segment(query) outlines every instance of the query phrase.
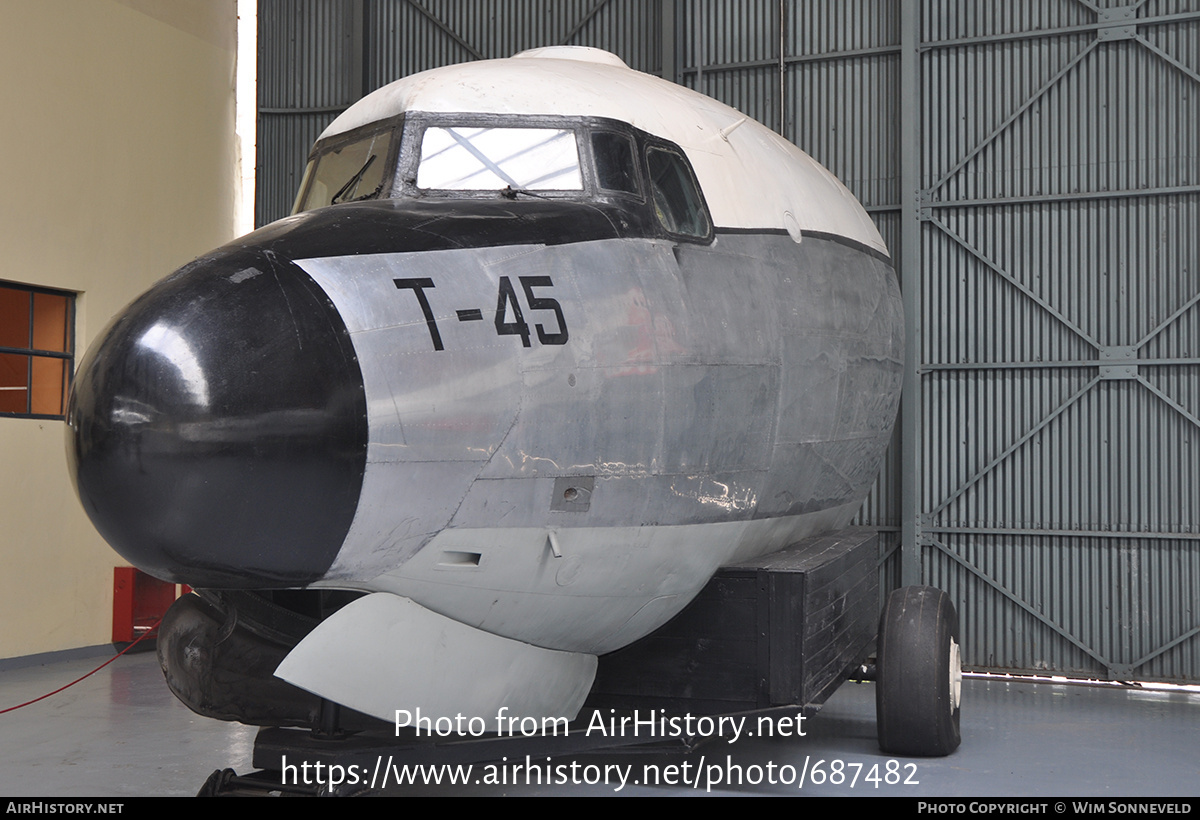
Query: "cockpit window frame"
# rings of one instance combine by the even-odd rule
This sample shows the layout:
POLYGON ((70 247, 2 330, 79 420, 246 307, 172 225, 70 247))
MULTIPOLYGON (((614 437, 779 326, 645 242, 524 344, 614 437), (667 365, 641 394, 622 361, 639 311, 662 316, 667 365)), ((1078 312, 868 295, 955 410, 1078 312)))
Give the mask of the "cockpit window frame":
POLYGON ((499 198, 528 201, 537 200, 586 202, 621 206, 643 215, 636 220, 655 235, 674 241, 707 245, 716 240, 715 224, 703 190, 685 150, 677 144, 644 131, 624 121, 603 117, 478 113, 407 111, 390 119, 365 125, 321 142, 312 150, 297 200, 297 207, 308 197, 314 160, 374 133, 393 132, 378 200, 495 200, 499 198), (582 187, 577 189, 431 189, 417 187, 421 149, 426 130, 431 127, 556 129, 573 132, 579 156, 582 187), (704 234, 674 231, 655 211, 653 197, 654 185, 649 172, 649 155, 654 149, 672 154, 684 170, 694 193, 698 219, 707 226, 704 234), (599 134, 612 134, 628 140, 632 150, 634 191, 602 187, 593 139, 599 134))
POLYGON ((597 190, 602 195, 613 195, 631 197, 644 203, 646 186, 644 175, 639 158, 640 152, 637 137, 630 128, 612 128, 599 125, 588 130, 588 147, 592 160, 591 165, 596 177, 597 190), (633 190, 608 186, 604 184, 601 178, 601 165, 596 143, 599 137, 613 137, 624 141, 629 150, 630 170, 632 176, 633 190))
POLYGON ((538 127, 527 124, 483 127, 456 124, 426 124, 422 133, 416 180, 417 189, 422 192, 440 191, 491 192, 511 197, 518 193, 532 194, 581 193, 586 190, 584 175, 585 160, 579 144, 582 133, 577 129, 561 127, 538 127))
POLYGON ((652 136, 644 142, 641 152, 642 161, 645 166, 645 183, 649 193, 651 207, 655 212, 655 219, 663 231, 673 239, 704 244, 710 243, 715 235, 715 228, 711 212, 706 200, 704 191, 686 154, 681 147, 671 142, 652 136), (657 212, 658 208, 655 202, 655 191, 657 187, 650 169, 650 156, 654 151, 673 157, 689 184, 690 191, 695 197, 695 214, 703 219, 705 226, 704 233, 695 233, 675 230, 668 224, 664 215, 657 212))
POLYGON ((313 173, 319 160, 326 155, 340 150, 367 137, 387 132, 391 133, 387 155, 381 158, 383 172, 379 193, 374 199, 392 199, 395 174, 388 173, 388 169, 394 169, 405 138, 404 131, 405 113, 385 120, 374 122, 345 132, 327 140, 318 141, 309 155, 291 213, 296 214, 337 203, 313 206, 300 211, 301 206, 308 198, 314 179, 313 173))
POLYGON ((467 128, 517 128, 562 130, 573 132, 579 157, 582 184, 581 188, 517 190, 513 194, 537 198, 588 201, 602 199, 610 192, 601 190, 596 179, 595 162, 590 143, 590 135, 594 129, 592 123, 598 119, 547 115, 517 115, 411 112, 407 115, 401 151, 392 188, 396 197, 429 198, 493 199, 499 194, 506 195, 503 189, 490 188, 474 189, 443 189, 418 187, 417 182, 421 149, 426 129, 454 127, 467 128))

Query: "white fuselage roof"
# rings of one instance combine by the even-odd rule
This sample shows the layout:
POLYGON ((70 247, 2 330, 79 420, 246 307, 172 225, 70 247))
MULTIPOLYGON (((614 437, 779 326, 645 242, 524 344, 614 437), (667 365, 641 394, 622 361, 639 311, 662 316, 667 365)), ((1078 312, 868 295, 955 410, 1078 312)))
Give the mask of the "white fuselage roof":
POLYGON ((834 234, 887 253, 877 229, 851 193, 827 170, 775 132, 718 101, 656 77, 630 69, 616 56, 594 48, 553 47, 524 52, 512 58, 465 63, 422 72, 389 84, 352 105, 323 132, 322 139, 406 112, 583 116, 612 118, 676 143, 684 149, 696 173, 718 228, 783 229, 834 234))

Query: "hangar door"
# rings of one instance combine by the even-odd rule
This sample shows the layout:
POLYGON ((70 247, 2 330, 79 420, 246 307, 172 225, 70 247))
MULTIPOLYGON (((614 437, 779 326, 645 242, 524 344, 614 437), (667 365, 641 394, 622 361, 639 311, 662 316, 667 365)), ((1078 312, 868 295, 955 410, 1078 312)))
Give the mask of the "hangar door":
POLYGON ((909 361, 903 417, 884 474, 859 518, 887 534, 881 565, 885 586, 923 581, 948 589, 959 608, 965 664, 970 668, 1116 679, 1200 681, 1200 92, 1200 0, 806 0, 742 0, 725 2, 601 0, 340 0, 260 0, 260 224, 286 214, 308 148, 326 122, 365 92, 416 70, 552 44, 592 45, 617 52, 633 67, 672 78, 742 109, 780 131, 832 169, 867 206, 892 250, 908 304, 909 361))
POLYGON ((922 2, 901 20, 901 39, 918 45, 910 67, 902 67, 902 97, 919 103, 921 118, 906 122, 915 167, 902 170, 916 194, 901 206, 903 265, 920 265, 920 310, 915 400, 922 422, 902 431, 921 482, 905 515, 905 543, 920 553, 922 578, 951 591, 963 612, 964 642, 973 668, 1052 672, 1100 678, 1183 681, 1200 679, 1200 236, 1200 3, 1163 1, 1022 0, 1001 5, 922 2))

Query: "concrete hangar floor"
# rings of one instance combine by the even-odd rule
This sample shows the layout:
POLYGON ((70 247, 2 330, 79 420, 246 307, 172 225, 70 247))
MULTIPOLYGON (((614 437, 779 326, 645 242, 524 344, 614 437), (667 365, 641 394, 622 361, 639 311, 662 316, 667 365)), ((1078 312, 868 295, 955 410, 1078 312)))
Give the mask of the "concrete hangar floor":
MULTIPOLYGON (((532 767, 490 771, 490 776, 508 780, 496 785, 426 785, 387 789, 390 795, 603 795, 782 794, 839 796, 982 797, 1091 796, 1104 798, 1194 796, 1200 791, 1200 753, 1195 742, 1200 722, 1200 692, 968 677, 963 683, 962 746, 948 758, 891 760, 875 745, 874 684, 845 684, 804 727, 805 736, 772 739, 743 736, 732 744, 717 739, 686 755, 597 755, 532 762, 532 767), (663 779, 659 786, 638 784, 648 772, 663 779), (559 784, 561 779, 602 779, 594 784, 559 784), (807 760, 809 772, 801 789, 798 781, 807 760), (621 771, 629 773, 619 793, 621 771)), ((250 772, 255 728, 195 716, 169 693, 153 653, 125 656, 62 693, 0 716, 0 797, 193 796, 215 769, 232 768, 242 774, 250 772)), ((107 658, 87 657, 20 667, 14 660, 0 665, 0 710, 48 693, 95 668, 107 658)), ((471 780, 489 776, 478 763, 471 780)))

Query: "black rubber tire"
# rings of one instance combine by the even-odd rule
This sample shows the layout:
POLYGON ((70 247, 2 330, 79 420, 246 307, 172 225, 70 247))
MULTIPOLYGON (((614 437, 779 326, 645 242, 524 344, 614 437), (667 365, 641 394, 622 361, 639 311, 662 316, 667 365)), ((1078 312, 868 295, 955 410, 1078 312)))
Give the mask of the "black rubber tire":
POLYGON ((933 587, 911 586, 892 591, 882 613, 878 637, 876 694, 878 743, 885 753, 909 756, 942 756, 950 754, 961 744, 960 723, 961 665, 958 661, 958 621, 956 612, 946 593, 933 587), (958 663, 958 669, 951 670, 952 663, 958 663))

